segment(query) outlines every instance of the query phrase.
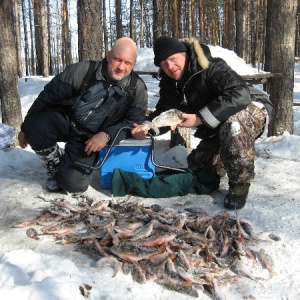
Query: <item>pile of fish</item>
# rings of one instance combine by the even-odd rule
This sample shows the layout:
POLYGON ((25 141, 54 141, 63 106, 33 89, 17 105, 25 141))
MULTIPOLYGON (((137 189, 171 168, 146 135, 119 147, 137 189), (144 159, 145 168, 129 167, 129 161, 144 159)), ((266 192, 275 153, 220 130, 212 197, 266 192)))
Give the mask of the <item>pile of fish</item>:
POLYGON ((130 271, 134 280, 142 284, 148 280, 152 280, 168 289, 192 296, 198 297, 200 290, 210 295, 215 299, 225 299, 222 290, 222 285, 242 280, 245 277, 255 280, 267 279, 275 275, 271 258, 264 250, 256 247, 261 243, 270 243, 280 238, 274 235, 268 239, 262 240, 255 234, 253 226, 248 220, 241 218, 235 213, 231 214, 224 212, 212 215, 200 208, 185 208, 179 209, 163 208, 158 205, 145 206, 140 204, 138 200, 132 197, 116 200, 101 200, 83 195, 66 198, 44 199, 51 204, 41 212, 37 218, 15 225, 16 228, 29 227, 26 232, 28 236, 38 240, 43 235, 51 234, 63 244, 77 243, 81 249, 85 251, 89 250, 97 261, 97 267, 108 265, 114 269, 114 275, 121 270, 128 275, 130 271))

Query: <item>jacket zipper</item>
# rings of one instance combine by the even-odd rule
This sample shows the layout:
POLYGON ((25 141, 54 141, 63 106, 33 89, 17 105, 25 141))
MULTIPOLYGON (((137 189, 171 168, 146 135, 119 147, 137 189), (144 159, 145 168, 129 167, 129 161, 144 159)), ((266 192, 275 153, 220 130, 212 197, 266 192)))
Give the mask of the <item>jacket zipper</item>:
POLYGON ((108 98, 110 89, 112 87, 111 83, 107 90, 106 95, 102 97, 98 103, 97 103, 95 107, 91 109, 83 120, 82 123, 84 125, 86 124, 87 120, 89 120, 90 117, 92 113, 94 113, 100 105, 101 103, 102 105, 106 103, 109 97, 108 98))
MULTIPOLYGON (((184 97, 183 98, 183 102, 182 100, 181 104, 188 106, 188 102, 185 94, 185 90, 186 86, 192 79, 192 78, 202 72, 204 71, 202 70, 200 71, 199 71, 195 73, 191 76, 189 78, 185 83, 183 86, 182 91, 184 97)), ((176 91, 178 92, 177 86, 178 84, 177 80, 176 82, 176 91)))

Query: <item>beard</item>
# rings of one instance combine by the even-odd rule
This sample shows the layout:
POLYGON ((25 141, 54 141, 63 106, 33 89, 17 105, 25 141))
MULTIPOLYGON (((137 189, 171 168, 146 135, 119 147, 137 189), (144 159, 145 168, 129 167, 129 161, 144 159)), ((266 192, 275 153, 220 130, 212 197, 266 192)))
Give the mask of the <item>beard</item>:
POLYGON ((128 74, 125 70, 121 70, 117 68, 112 68, 113 67, 109 66, 109 64, 107 69, 109 78, 116 81, 119 81, 123 79, 128 76, 129 72, 128 74))

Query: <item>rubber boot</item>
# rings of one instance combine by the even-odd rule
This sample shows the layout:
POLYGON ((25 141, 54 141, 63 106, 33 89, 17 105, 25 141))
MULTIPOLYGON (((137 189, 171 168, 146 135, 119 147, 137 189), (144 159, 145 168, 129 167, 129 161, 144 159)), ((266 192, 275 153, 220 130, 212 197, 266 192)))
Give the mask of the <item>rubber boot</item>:
POLYGON ((46 164, 47 172, 48 177, 46 181, 46 187, 49 192, 57 192, 62 191, 62 189, 57 181, 56 182, 55 175, 58 170, 58 166, 60 159, 60 157, 64 154, 64 150, 62 149, 56 144, 55 146, 45 149, 37 151, 35 151, 38 156, 43 160, 44 160, 46 164))
POLYGON ((250 185, 251 184, 248 183, 244 184, 230 184, 229 190, 224 200, 224 207, 230 210, 239 209, 243 208, 245 206, 250 186, 250 185))

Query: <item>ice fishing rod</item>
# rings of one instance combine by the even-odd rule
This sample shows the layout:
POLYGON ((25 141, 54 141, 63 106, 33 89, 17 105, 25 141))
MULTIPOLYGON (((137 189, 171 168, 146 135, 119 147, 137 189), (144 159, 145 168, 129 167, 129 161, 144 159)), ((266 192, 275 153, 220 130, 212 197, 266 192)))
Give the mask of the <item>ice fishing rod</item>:
POLYGON ((154 166, 165 169, 181 172, 185 173, 188 172, 188 169, 182 168, 178 168, 162 165, 157 164, 154 160, 154 145, 155 139, 154 141, 154 136, 148 133, 147 136, 149 136, 151 140, 151 160, 154 166))
MULTIPOLYGON (((75 162, 75 165, 89 170, 96 170, 102 167, 106 160, 120 133, 124 130, 132 130, 132 127, 125 126, 121 128, 120 128, 109 146, 107 151, 104 156, 101 162, 99 162, 94 165, 90 165, 79 162, 75 162)), ((149 133, 147 135, 151 140, 151 161, 155 167, 159 167, 160 168, 184 173, 188 172, 188 169, 182 168, 178 168, 157 164, 154 160, 154 145, 155 139, 154 141, 154 136, 149 133)))
POLYGON ((125 127, 120 128, 109 146, 107 151, 102 160, 100 164, 99 162, 94 165, 90 165, 79 162, 75 162, 75 165, 89 170, 96 170, 102 167, 102 166, 106 160, 109 154, 117 139, 120 133, 124 130, 131 130, 132 128, 127 126, 123 126, 125 127))

